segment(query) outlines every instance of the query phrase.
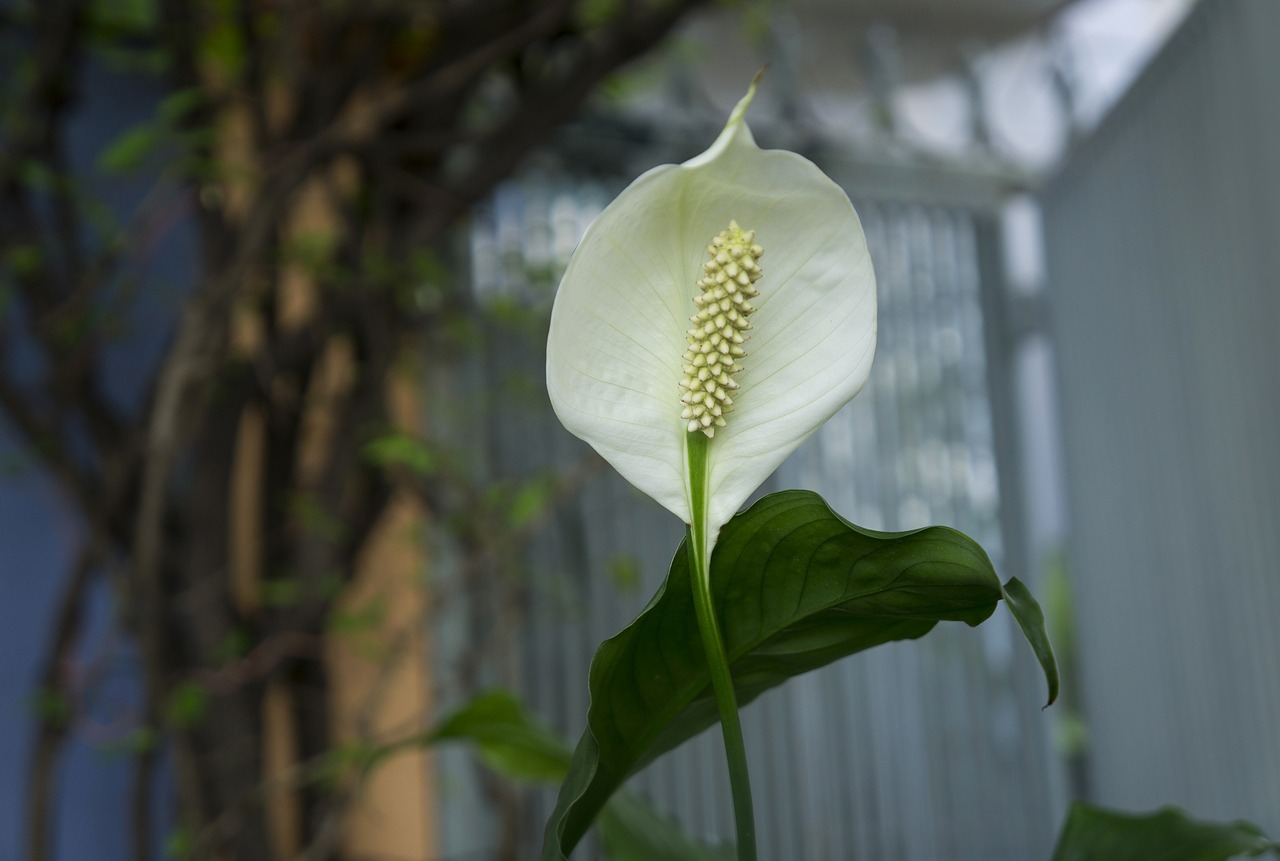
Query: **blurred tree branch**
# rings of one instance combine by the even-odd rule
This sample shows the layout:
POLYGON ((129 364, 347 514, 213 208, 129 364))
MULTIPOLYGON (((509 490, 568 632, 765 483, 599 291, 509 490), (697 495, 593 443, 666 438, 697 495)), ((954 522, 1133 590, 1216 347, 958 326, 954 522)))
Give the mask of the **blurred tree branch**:
MULTIPOLYGON (((334 741, 327 672, 318 655, 333 602, 389 504, 405 493, 433 508, 475 503, 475 493, 456 493, 456 475, 406 475, 364 455, 369 440, 398 426, 387 388, 407 350, 439 336, 467 299, 457 290, 424 309, 417 292, 426 276, 411 265, 415 252, 441 248, 452 226, 575 113, 601 80, 660 42, 699 0, 601 2, 505 0, 299 2, 160 0, 155 17, 106 20, 110 5, 77 0, 43 0, 0 18, 0 32, 28 45, 6 91, 0 170, 0 415, 80 510, 87 548, 69 576, 40 684, 67 702, 61 674, 73 650, 85 586, 99 567, 119 564, 126 576, 111 579, 125 624, 141 650, 146 694, 140 722, 167 742, 140 750, 132 814, 137 858, 150 857, 152 774, 162 750, 173 768, 192 857, 278 858, 264 810, 263 707, 269 684, 288 688, 299 763, 323 759, 334 741), (154 191, 122 228, 103 228, 92 217, 83 183, 67 158, 69 123, 92 50, 160 55, 172 93, 163 127, 174 150, 154 191), (100 379, 110 339, 101 322, 114 302, 143 300, 119 289, 143 254, 156 213, 171 213, 176 200, 194 226, 199 253, 167 346, 153 370, 140 408, 123 408, 100 379), (257 592, 247 596, 237 579, 233 476, 243 474, 246 438, 261 442, 261 470, 254 475, 257 592), (319 210, 330 218, 318 264, 305 266, 290 255, 319 210)), ((53 858, 50 827, 57 757, 70 723, 56 708, 42 720, 30 771, 29 861, 53 858)), ((286 840, 312 859, 341 858, 340 820, 351 793, 309 779, 293 785, 302 802, 299 832, 286 840)), ((499 552, 471 533, 463 543, 478 554, 499 552)))
POLYGON ((96 563, 92 553, 86 546, 75 561, 61 595, 39 683, 39 726, 29 768, 27 806, 29 829, 29 857, 49 857, 53 806, 56 799, 56 780, 57 762, 72 719, 70 704, 75 700, 66 673, 80 634, 85 596, 96 563))

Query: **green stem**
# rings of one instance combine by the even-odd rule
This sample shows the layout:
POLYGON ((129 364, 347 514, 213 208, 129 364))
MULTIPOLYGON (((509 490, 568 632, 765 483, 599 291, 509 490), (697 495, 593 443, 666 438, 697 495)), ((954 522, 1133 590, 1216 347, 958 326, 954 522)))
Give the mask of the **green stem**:
POLYGON ((734 688, 722 636, 712 600, 710 577, 710 560, 712 544, 707 532, 706 454, 708 439, 701 433, 686 434, 687 466, 691 489, 690 572, 696 614, 706 656, 713 690, 720 715, 734 809, 739 861, 756 861, 757 855, 754 816, 745 746, 734 688))

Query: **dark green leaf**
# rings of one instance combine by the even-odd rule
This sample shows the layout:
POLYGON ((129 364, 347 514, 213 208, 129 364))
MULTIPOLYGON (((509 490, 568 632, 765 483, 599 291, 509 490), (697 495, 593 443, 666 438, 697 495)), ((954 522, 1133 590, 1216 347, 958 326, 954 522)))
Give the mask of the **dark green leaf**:
POLYGON ((238 660, 247 654, 253 642, 250 633, 242 628, 237 627, 228 632, 222 641, 214 651, 214 660, 219 663, 225 663, 238 660))
POLYGON ((205 96, 203 90, 197 87, 179 90, 165 97, 158 106, 157 113, 162 122, 172 127, 179 125, 184 119, 203 103, 205 96))
POLYGON ((189 680, 178 684, 170 694, 166 709, 166 718, 171 725, 181 728, 191 728, 203 719, 208 709, 208 693, 201 685, 189 680))
POLYGON ((1032 647, 1044 673, 1048 687, 1048 697, 1045 707, 1051 706, 1057 698, 1059 690, 1059 676, 1054 654, 1047 632, 1043 612, 1024 584, 1016 578, 1011 578, 1003 587, 1004 599, 1027 640, 1032 647))
MULTIPOLYGON (((563 779, 570 765, 570 751, 566 742, 536 722, 514 696, 502 691, 495 691, 478 696, 442 722, 436 730, 403 743, 385 748, 366 762, 366 769, 394 750, 408 746, 421 746, 446 741, 461 741, 473 743, 488 765, 509 778, 524 781, 556 783, 563 779)), ((606 806, 600 818, 599 829, 602 842, 611 861, 731 861, 735 856, 730 846, 709 846, 682 833, 677 823, 659 814, 643 801, 625 792, 619 792, 606 806)))
POLYGON ((155 730, 144 725, 133 729, 119 738, 110 739, 99 747, 100 752, 109 756, 134 756, 154 750, 157 746, 159 737, 155 730))
POLYGON ((335 608, 330 612, 327 622, 328 630, 336 635, 349 635, 378 629, 386 623, 388 607, 384 596, 378 596, 360 605, 350 608, 335 608))
POLYGON ((608 570, 610 578, 618 590, 628 594, 637 590, 641 580, 641 573, 639 564, 635 556, 620 555, 610 560, 608 570))
POLYGON ((114 139, 98 157, 98 168, 104 172, 114 174, 126 173, 140 167, 157 147, 160 141, 161 129, 154 123, 145 123, 130 128, 114 139))
POLYGON ((40 688, 31 697, 30 704, 32 711, 43 720, 51 724, 62 726, 69 723, 73 715, 73 708, 71 703, 61 691, 51 688, 40 688))
POLYGON ((18 164, 18 176, 21 183, 34 191, 44 192, 60 190, 65 184, 64 178, 44 163, 35 159, 26 159, 18 164))
POLYGON ((339 542, 347 532, 347 524, 329 512, 321 503, 315 494, 308 492, 297 492, 290 496, 288 502, 290 512, 309 535, 330 542, 339 542))
POLYGON ((408 744, 418 746, 446 741, 464 741, 475 745, 485 760, 497 771, 514 780, 540 782, 560 782, 568 770, 571 752, 566 742, 534 719, 515 696, 504 690, 495 690, 478 695, 444 719, 434 730, 410 740, 408 744))
POLYGON ((640 799, 625 792, 619 792, 607 804, 599 817, 598 833, 606 855, 613 861, 719 861, 735 861, 737 854, 732 842, 712 846, 690 837, 671 819, 660 814, 640 799))
POLYGON ((209 5, 216 10, 211 24, 202 34, 200 44, 201 62, 232 78, 236 77, 242 72, 246 56, 246 49, 238 31, 231 20, 230 13, 234 5, 218 1, 209 5))
POLYGON ((333 744, 312 762, 310 772, 306 778, 315 785, 332 789, 354 776, 367 776, 371 766, 381 761, 384 751, 389 752, 400 747, 395 745, 377 745, 364 738, 333 744))
POLYGON ((391 467, 402 467, 417 475, 428 476, 437 468, 437 456, 425 443, 408 435, 393 433, 368 441, 362 451, 365 459, 378 466, 391 467))
POLYGON ((510 500, 507 515, 508 524, 512 529, 517 530, 528 527, 544 514, 552 502, 555 490, 555 481, 548 477, 541 477, 529 481, 519 486, 510 500))
POLYGON ((297 605, 302 599, 303 592, 302 585, 297 579, 274 578, 263 581, 260 585, 259 594, 264 605, 274 608, 285 608, 297 605))
POLYGON ((102 39, 120 38, 125 36, 146 34, 154 30, 158 17, 157 5, 151 0, 94 0, 89 4, 90 22, 95 30, 95 34, 102 39))
MULTIPOLYGON (((8 249, 4 261, 20 276, 31 275, 39 271, 43 265, 43 253, 38 245, 15 245, 8 249)), ((8 296, 10 290, 5 290, 4 305, 9 301, 8 296)))
POLYGON ((577 14, 579 23, 586 29, 595 29, 603 27, 615 21, 622 15, 622 3, 618 0, 585 0, 578 5, 577 14))
POLYGON ((1136 815, 1116 812, 1078 802, 1072 807, 1053 856, 1053 861, 1221 861, 1238 856, 1257 856, 1269 851, 1280 855, 1280 844, 1269 840, 1256 825, 1246 822, 1216 823, 1196 821, 1177 808, 1165 807, 1153 813, 1136 815))
MULTIPOLYGON (((767 496, 724 526, 711 561, 712 588, 740 705, 792 677, 882 643, 924 636, 941 619, 977 624, 989 617, 1002 596, 1002 587, 985 553, 975 542, 955 530, 939 527, 898 534, 864 531, 837 516, 818 495, 800 490, 767 496)), ((591 665, 589 719, 546 833, 543 859, 559 861, 575 846, 615 790, 631 773, 718 721, 695 617, 689 579, 686 540, 677 550, 667 579, 647 608, 627 628, 600 646, 591 665)), ((1020 622, 1035 631, 1036 616, 1023 606, 1020 622)), ((1035 602, 1015 585, 1018 601, 1035 602)))
POLYGON ((165 855, 170 858, 177 859, 185 859, 193 855, 196 843, 196 838, 194 830, 187 826, 180 826, 169 833, 165 840, 165 855))
POLYGON ((425 739, 434 742, 453 740, 469 741, 476 746, 481 756, 489 766, 506 775, 517 779, 554 782, 562 779, 569 765, 570 754, 564 741, 532 720, 519 702, 509 693, 498 691, 479 696, 444 721, 425 739))

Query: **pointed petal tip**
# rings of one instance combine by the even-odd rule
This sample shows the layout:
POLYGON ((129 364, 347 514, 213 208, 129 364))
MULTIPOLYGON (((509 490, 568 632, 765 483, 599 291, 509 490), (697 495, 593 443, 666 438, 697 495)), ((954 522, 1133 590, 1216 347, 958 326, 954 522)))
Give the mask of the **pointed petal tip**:
POLYGON ((735 125, 743 119, 747 110, 754 99, 758 86, 769 66, 765 65, 757 71, 749 85, 747 92, 739 101, 733 110, 726 125, 726 129, 735 125))

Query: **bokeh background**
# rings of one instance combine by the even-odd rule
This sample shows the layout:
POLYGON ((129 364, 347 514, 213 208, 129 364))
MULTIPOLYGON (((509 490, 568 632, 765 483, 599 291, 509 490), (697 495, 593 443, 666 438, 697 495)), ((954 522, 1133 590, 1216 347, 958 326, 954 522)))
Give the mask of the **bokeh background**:
MULTIPOLYGON (((0 1, 0 79, 4 79, 0 214, 0 857, 47 859, 217 858, 452 859, 535 857, 555 790, 510 784, 464 747, 405 745, 362 774, 370 749, 421 733, 481 690, 512 690, 543 724, 571 741, 585 724, 587 667, 595 647, 641 609, 663 577, 682 525, 619 480, 551 416, 541 373, 546 321, 558 278, 589 221, 640 171, 702 152, 758 67, 769 66, 749 121, 760 143, 807 155, 848 191, 864 223, 879 283, 880 345, 869 385, 762 488, 811 487, 857 524, 884 531, 947 523, 980 539, 1003 574, 1023 578, 1045 606, 1064 676, 1062 700, 1046 712, 1036 664, 1004 610, 978 629, 945 624, 921 641, 889 645, 794 681, 744 711, 764 858, 1046 859, 1073 798, 1136 812, 1174 803, 1205 819, 1248 819, 1280 835, 1280 454, 1280 243, 1280 65, 1274 60, 1280 6, 1268 0, 805 0, 727 3, 282 3, 247 1, 22 4, 0 1), (163 408, 194 306, 215 343, 193 363, 201 394, 171 402, 179 445, 164 458, 163 408)), ((720 742, 713 732, 636 776, 632 787, 694 836, 724 838, 733 831, 720 742)))

